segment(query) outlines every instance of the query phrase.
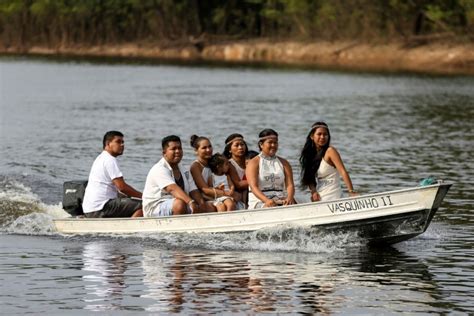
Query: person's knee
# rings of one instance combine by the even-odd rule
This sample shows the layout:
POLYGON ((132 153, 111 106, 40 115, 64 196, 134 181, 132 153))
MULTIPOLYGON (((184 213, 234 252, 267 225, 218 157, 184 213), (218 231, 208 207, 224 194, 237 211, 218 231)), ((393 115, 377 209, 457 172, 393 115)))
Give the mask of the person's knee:
POLYGON ((215 212, 217 211, 217 207, 211 203, 207 203, 207 208, 208 212, 215 212))
POLYGON ((235 210, 236 208, 236 204, 234 200, 228 199, 227 201, 226 199, 226 204, 227 210, 235 210))
POLYGON ((184 201, 179 199, 175 199, 175 200, 173 203, 173 214, 175 215, 179 215, 186 214, 187 212, 187 205, 184 201))
POLYGON ((201 212, 216 212, 217 209, 213 204, 209 203, 203 203, 199 208, 201 212))
POLYGON ((217 212, 225 212, 226 210, 226 205, 224 203, 220 203, 215 206, 217 210, 217 212))

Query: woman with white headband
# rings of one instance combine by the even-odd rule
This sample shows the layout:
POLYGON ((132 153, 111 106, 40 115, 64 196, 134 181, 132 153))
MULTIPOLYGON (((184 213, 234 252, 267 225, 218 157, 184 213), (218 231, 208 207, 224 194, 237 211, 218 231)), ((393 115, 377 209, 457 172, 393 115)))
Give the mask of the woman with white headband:
POLYGON ((192 135, 190 139, 190 145, 194 148, 197 158, 190 166, 190 172, 197 187, 200 191, 203 197, 207 202, 205 205, 209 211, 216 211, 213 201, 219 197, 225 195, 224 190, 218 190, 208 185, 209 180, 212 176, 212 173, 208 165, 209 160, 212 156, 213 152, 213 148, 209 138, 202 136, 192 135))
POLYGON ((223 155, 229 159, 230 165, 229 173, 232 181, 234 183, 236 191, 240 194, 240 198, 236 200, 238 209, 243 209, 247 208, 248 194, 248 183, 245 177, 246 161, 246 157, 248 153, 248 148, 243 136, 238 133, 233 133, 226 138, 225 143, 225 147, 223 153, 223 155))
POLYGON ((308 135, 300 156, 301 172, 301 186, 308 187, 311 193, 311 201, 324 201, 338 199, 342 197, 342 193, 340 177, 342 177, 347 187, 350 196, 358 195, 353 187, 351 179, 346 169, 338 152, 334 147, 330 146, 330 134, 328 126, 325 122, 317 122, 312 125, 311 130, 308 135))
POLYGON ((278 148, 278 136, 277 132, 271 129, 265 129, 259 133, 259 142, 260 154, 248 162, 246 170, 246 175, 250 189, 249 196, 248 208, 253 209, 267 207, 273 207, 281 205, 286 205, 295 204, 294 196, 295 190, 294 186, 292 169, 288 161, 276 155, 278 148))

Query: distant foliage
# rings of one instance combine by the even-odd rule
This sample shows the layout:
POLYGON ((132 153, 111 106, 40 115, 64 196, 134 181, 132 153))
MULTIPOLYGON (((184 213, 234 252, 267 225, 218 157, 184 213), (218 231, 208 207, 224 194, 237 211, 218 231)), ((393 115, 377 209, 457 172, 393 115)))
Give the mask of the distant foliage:
POLYGON ((472 40, 474 36, 474 0, 312 0, 107 0, 0 0, 0 43, 4 46, 28 47, 34 45, 46 45, 52 47, 78 44, 87 45, 117 44, 126 42, 175 43, 194 41, 204 38, 217 40, 260 38, 309 40, 320 39, 326 40, 357 39, 363 40, 406 39, 415 36, 427 36, 439 34, 447 34, 472 40))

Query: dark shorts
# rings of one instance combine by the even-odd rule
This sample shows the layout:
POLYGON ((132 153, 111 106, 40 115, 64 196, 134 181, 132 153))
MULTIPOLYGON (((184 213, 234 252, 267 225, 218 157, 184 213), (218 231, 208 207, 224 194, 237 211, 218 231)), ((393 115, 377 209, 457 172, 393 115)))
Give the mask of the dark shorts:
POLYGON ((101 218, 124 217, 131 217, 137 210, 142 208, 142 201, 128 198, 115 198, 117 199, 112 199, 107 202, 104 206, 102 210, 83 214, 88 218, 101 218))

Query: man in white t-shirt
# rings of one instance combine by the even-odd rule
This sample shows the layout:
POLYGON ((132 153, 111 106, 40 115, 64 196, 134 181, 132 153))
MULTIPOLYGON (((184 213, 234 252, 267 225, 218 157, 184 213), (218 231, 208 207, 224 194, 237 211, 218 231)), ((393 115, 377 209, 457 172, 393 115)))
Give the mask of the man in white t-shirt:
POLYGON ((183 156, 183 152, 180 137, 173 135, 165 137, 162 141, 162 148, 163 158, 151 168, 147 176, 145 186, 143 193, 143 209, 145 217, 152 217, 178 215, 205 212, 209 211, 208 208, 188 171, 185 171, 179 164, 183 156))
POLYGON ((120 170, 116 157, 122 155, 124 150, 124 136, 121 132, 115 131, 109 131, 104 135, 103 142, 103 151, 95 160, 91 168, 82 206, 84 215, 89 218, 122 217, 139 217, 143 216, 141 201, 142 194, 126 183, 120 170), (129 198, 119 197, 119 192, 127 196, 129 198), (138 198, 139 199, 133 199, 129 197, 138 198))

